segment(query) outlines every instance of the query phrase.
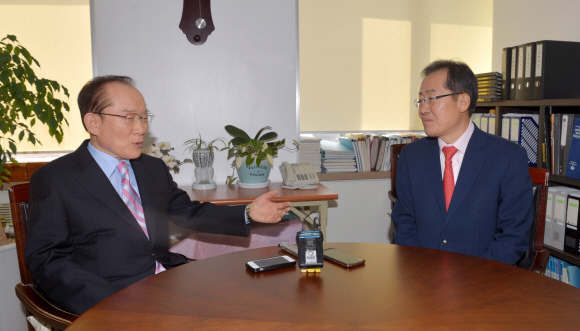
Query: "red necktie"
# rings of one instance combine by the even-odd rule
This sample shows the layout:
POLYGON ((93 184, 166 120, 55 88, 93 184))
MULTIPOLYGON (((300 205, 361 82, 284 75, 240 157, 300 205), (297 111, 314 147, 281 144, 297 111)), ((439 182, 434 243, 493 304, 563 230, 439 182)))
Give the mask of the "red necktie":
MULTIPOLYGON (((117 168, 121 176, 122 194, 122 198, 125 203, 129 209, 148 238, 149 238, 148 233, 141 202, 139 196, 132 187, 130 183, 130 177, 128 169, 128 164, 124 161, 120 161, 117 168)), ((156 268, 155 272, 156 274, 166 270, 160 262, 156 261, 156 268)))
POLYGON ((454 189, 454 179, 452 163, 452 158, 458 150, 458 149, 453 146, 448 147, 443 147, 442 150, 445 155, 445 168, 443 180, 444 192, 445 198, 446 210, 448 210, 453 193, 454 189))

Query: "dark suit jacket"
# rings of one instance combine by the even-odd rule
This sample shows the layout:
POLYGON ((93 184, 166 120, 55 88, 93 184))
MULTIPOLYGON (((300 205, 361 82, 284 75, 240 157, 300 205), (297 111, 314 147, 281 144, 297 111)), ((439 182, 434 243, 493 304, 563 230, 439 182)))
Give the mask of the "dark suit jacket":
POLYGON ((181 226, 204 232, 248 236, 250 229, 243 218, 245 206, 218 206, 208 203, 192 202, 187 194, 177 187, 162 160, 145 155, 131 162, 138 184, 150 241, 146 236, 108 179, 87 149, 88 139, 77 150, 42 167, 31 177, 29 206, 28 235, 25 256, 27 264, 38 287, 52 302, 69 311, 80 314, 110 295, 127 286, 154 274, 156 259, 168 269, 187 262, 185 256, 168 252, 168 220, 172 221, 181 226))
POLYGON ((528 160, 524 148, 514 143, 493 135, 485 133, 476 127, 467 146, 448 212, 445 207, 439 149, 437 139, 429 138, 421 139, 406 146, 402 150, 397 166, 396 188, 398 197, 392 213, 392 218, 396 227, 395 244, 432 248, 478 256, 514 265, 528 248, 529 238, 533 216, 533 190, 528 168, 528 160))

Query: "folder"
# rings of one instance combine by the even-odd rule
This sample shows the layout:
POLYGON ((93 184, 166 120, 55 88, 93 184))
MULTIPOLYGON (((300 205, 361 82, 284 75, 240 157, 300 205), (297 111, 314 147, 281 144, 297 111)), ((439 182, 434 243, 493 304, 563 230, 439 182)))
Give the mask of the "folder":
POLYGON ((538 123, 539 119, 538 115, 505 114, 510 117, 510 128, 509 139, 524 147, 528 157, 529 167, 537 167, 537 153, 538 143, 539 127, 538 123))
POLYGON ((529 100, 533 99, 533 86, 535 63, 535 57, 536 42, 530 43, 524 45, 524 76, 523 83, 521 91, 522 98, 519 100, 529 100))
POLYGON ((488 132, 489 120, 489 114, 484 114, 481 116, 480 125, 480 129, 485 132, 488 132))
POLYGON ((482 114, 480 113, 474 113, 471 117, 472 122, 479 128, 481 129, 481 120, 482 114))
POLYGON ((549 186, 548 188, 547 199, 546 214, 546 218, 553 219, 554 215, 553 213, 554 207, 555 197, 555 193, 562 187, 558 186, 549 186))
POLYGON ((571 132, 569 132, 571 140, 570 141, 569 148, 568 159, 566 167, 566 177, 574 179, 580 179, 580 116, 575 116, 574 120, 574 124, 571 132))
POLYGON ((564 187, 559 187, 554 196, 554 222, 552 225, 552 247, 562 250, 564 250, 565 234, 565 230, 567 206, 568 195, 574 191, 578 192, 576 189, 564 187))
POLYGON ((501 137, 509 140, 510 138, 510 124, 511 116, 510 116, 506 114, 502 116, 501 131, 501 137))
POLYGON ((580 98, 580 66, 578 66, 578 60, 580 57, 580 42, 557 41, 551 40, 536 41, 536 66, 534 78, 534 86, 533 99, 559 99, 580 98))
POLYGON ((518 48, 517 67, 515 98, 517 100, 524 100, 524 96, 522 88, 524 87, 524 77, 525 55, 525 45, 521 45, 516 47, 518 48))
POLYGON ((516 79, 517 71, 518 51, 518 47, 516 46, 511 48, 511 57, 510 80, 510 84, 509 99, 511 100, 515 100, 516 92, 516 79))
POLYGON ((552 226, 553 222, 551 219, 547 218, 546 218, 545 222, 544 241, 544 245, 552 246, 552 226))
POLYGON ((491 134, 495 134, 495 120, 496 122, 495 114, 489 114, 488 125, 488 130, 487 132, 491 134))
POLYGON ((502 75, 503 79, 501 87, 502 93, 502 100, 510 100, 510 92, 511 62, 512 48, 503 48, 502 55, 502 75))
POLYGON ((578 230, 578 219, 579 215, 580 195, 579 193, 571 193, 568 197, 567 203, 566 220, 565 237, 564 246, 564 251, 572 254, 577 255, 579 251, 579 245, 580 233, 578 230))
POLYGON ((566 138, 563 143, 564 145, 562 149, 563 155, 561 156, 562 160, 562 164, 561 173, 562 176, 566 176, 567 171, 568 167, 570 151, 573 134, 575 119, 575 114, 568 114, 567 119, 566 138))

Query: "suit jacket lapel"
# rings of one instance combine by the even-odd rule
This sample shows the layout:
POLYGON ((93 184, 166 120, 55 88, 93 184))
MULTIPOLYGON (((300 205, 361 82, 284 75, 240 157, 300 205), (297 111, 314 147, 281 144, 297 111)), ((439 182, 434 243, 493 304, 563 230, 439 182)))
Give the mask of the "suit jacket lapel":
POLYGON ((86 140, 76 152, 75 166, 82 172, 76 179, 80 184, 97 199, 116 213, 125 221, 145 236, 145 234, 117 192, 111 184, 109 180, 102 170, 91 155, 87 148, 88 140, 86 140))
POLYGON ((435 198, 441 214, 441 219, 445 219, 446 213, 445 199, 443 191, 443 185, 441 172, 440 153, 437 139, 433 139, 430 147, 427 151, 428 154, 426 160, 427 183, 428 187, 431 187, 433 195, 435 198))
POLYGON ((444 227, 447 224, 464 200, 483 164, 486 157, 485 148, 485 136, 481 130, 475 127, 472 135, 468 144, 464 158, 461 167, 450 205, 449 210, 446 215, 444 227))

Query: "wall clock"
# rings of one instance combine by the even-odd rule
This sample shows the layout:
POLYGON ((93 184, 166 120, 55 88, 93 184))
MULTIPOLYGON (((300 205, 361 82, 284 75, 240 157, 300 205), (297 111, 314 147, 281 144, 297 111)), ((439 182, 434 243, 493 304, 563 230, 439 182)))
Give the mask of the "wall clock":
POLYGON ((210 0, 184 0, 183 5, 183 9, 181 21, 179 27, 183 32, 191 43, 195 45, 200 45, 204 43, 209 35, 214 31, 214 27, 211 12, 210 0))

